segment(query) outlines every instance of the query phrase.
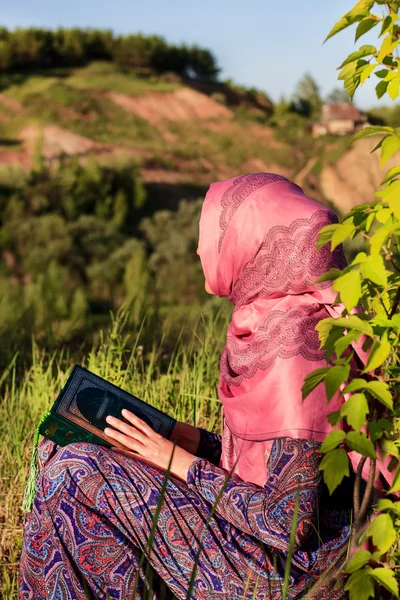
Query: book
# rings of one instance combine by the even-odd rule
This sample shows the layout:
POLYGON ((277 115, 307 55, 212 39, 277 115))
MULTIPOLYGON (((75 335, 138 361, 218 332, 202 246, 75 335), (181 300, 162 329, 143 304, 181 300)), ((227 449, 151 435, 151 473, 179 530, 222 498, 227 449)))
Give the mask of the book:
POLYGON ((111 415, 125 422, 130 422, 121 415, 122 409, 126 409, 133 413, 149 425, 155 431, 169 440, 177 420, 173 418, 135 396, 120 388, 79 365, 75 365, 65 385, 60 392, 44 421, 40 424, 39 433, 59 445, 64 446, 71 443, 83 441, 101 445, 118 447, 126 449, 120 442, 107 436, 103 429, 110 426, 105 420, 107 416, 111 415))

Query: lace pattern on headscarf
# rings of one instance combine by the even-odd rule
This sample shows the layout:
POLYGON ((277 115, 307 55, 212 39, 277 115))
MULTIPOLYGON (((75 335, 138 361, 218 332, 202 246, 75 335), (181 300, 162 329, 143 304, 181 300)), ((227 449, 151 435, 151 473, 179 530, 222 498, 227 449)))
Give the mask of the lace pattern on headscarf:
POLYGON ((317 303, 308 305, 294 306, 287 311, 275 310, 271 311, 255 332, 253 340, 247 344, 245 348, 240 348, 234 337, 228 334, 226 345, 221 356, 220 365, 220 373, 227 384, 239 386, 245 378, 252 378, 258 369, 267 370, 277 358, 288 359, 299 354, 308 361, 320 361, 325 359, 326 350, 321 350, 317 331, 315 327, 320 320, 330 316, 325 308, 317 303))
POLYGON ((219 223, 221 230, 218 247, 220 253, 223 240, 227 231, 229 224, 238 208, 240 207, 244 200, 250 196, 255 191, 261 187, 279 181, 287 181, 286 177, 271 173, 260 173, 256 174, 249 174, 236 178, 230 187, 226 190, 221 199, 222 211, 220 216, 219 223))
POLYGON ((318 234, 323 226, 339 222, 336 215, 328 210, 318 210, 309 218, 299 218, 295 220, 288 226, 273 226, 266 235, 255 257, 245 265, 238 279, 234 282, 229 299, 235 306, 235 311, 245 303, 257 297, 268 297, 274 294, 302 293, 314 289, 318 290, 328 288, 332 285, 331 281, 314 283, 317 278, 331 268, 335 267, 342 269, 347 265, 341 245, 331 252, 329 244, 325 244, 321 249, 317 249, 318 234))

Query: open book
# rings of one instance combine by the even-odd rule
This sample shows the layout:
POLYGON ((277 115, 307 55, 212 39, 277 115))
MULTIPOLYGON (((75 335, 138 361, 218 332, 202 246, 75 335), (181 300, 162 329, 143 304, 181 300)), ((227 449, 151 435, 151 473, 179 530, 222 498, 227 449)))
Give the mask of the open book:
POLYGON ((82 367, 75 365, 64 387, 59 394, 52 407, 49 415, 41 425, 39 430, 40 434, 62 446, 75 442, 83 441, 108 446, 127 448, 116 440, 108 437, 104 432, 105 427, 110 427, 105 420, 107 416, 111 415, 123 421, 128 422, 121 414, 122 409, 126 408, 144 421, 163 437, 170 439, 175 425, 176 420, 129 393, 82 367))

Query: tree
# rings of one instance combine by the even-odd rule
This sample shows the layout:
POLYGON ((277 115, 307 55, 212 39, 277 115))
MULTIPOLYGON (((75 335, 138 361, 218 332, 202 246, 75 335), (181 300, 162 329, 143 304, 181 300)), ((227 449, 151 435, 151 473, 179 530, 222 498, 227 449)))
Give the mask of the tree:
POLYGON ((346 90, 339 88, 335 88, 327 95, 326 99, 326 103, 331 104, 351 103, 351 101, 348 94, 347 94, 346 90))
POLYGON ((182 200, 176 213, 166 210, 160 210, 153 214, 151 218, 146 218, 141 221, 140 229, 144 234, 152 251, 148 262, 150 270, 154 275, 156 289, 166 303, 172 304, 185 302, 189 300, 196 301, 207 297, 204 291, 204 277, 200 262, 196 254, 198 239, 198 228, 202 199, 195 201, 182 200))
MULTIPOLYGON (((320 232, 319 247, 330 242, 332 250, 345 241, 358 237, 367 241, 367 247, 343 270, 333 269, 318 280, 333 280, 333 287, 345 308, 342 319, 323 319, 317 326, 321 343, 333 367, 315 371, 308 376, 303 387, 304 398, 323 381, 328 398, 338 392, 345 400, 340 411, 330 414, 330 421, 334 428, 323 443, 321 449, 325 456, 320 466, 331 494, 349 472, 349 451, 358 454, 360 463, 355 474, 353 520, 349 560, 344 559, 348 579, 345 588, 351 600, 368 599, 378 591, 379 598, 399 598, 398 567, 400 530, 398 494, 400 490, 400 180, 400 165, 391 168, 384 177, 376 193, 377 201, 355 207, 338 224, 325 227, 320 232), (375 482, 378 456, 387 458, 392 483, 384 498, 380 499, 370 522, 366 516, 375 482), (369 356, 357 379, 349 379, 350 361, 354 353, 350 343, 361 340, 369 356), (364 466, 370 467, 366 489, 361 488, 361 473, 364 466), (370 541, 371 552, 362 547, 366 540, 370 541), (354 315, 354 309, 360 305, 365 311, 354 315)), ((398 1, 377 3, 386 9, 381 16, 371 13, 375 0, 361 0, 336 23, 326 39, 357 23, 355 41, 373 28, 380 24, 380 46, 364 44, 343 61, 339 75, 351 100, 359 86, 375 73, 378 79, 376 90, 378 99, 387 93, 393 101, 400 95, 400 62, 396 51, 400 42, 400 5, 398 1)), ((400 149, 400 127, 372 126, 360 130, 353 140, 371 136, 377 141, 374 151, 380 151, 381 167, 400 149)))
POLYGON ((306 117, 309 117, 315 119, 319 117, 322 103, 319 87, 311 74, 306 73, 298 83, 292 100, 292 110, 306 117))

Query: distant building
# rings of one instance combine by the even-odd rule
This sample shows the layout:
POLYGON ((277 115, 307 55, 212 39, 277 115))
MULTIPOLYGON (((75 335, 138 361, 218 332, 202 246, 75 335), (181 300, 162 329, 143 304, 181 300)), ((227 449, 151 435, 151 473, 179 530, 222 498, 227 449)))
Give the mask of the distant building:
POLYGON ((353 133, 359 129, 368 125, 367 120, 367 116, 351 103, 341 103, 339 104, 323 104, 321 112, 321 117, 320 121, 312 124, 311 128, 313 137, 317 137, 328 134, 339 135, 344 135, 353 133))

